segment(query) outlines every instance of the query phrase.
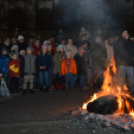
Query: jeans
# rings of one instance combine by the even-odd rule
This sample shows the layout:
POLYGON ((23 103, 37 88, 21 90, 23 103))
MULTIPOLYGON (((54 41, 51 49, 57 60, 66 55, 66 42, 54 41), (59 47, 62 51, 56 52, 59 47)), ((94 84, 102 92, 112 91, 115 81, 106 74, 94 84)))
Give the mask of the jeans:
POLYGON ((125 84, 125 79, 127 74, 128 81, 129 87, 130 85, 130 90, 133 91, 133 67, 131 66, 124 66, 120 65, 118 66, 120 78, 122 86, 125 84))
POLYGON ((10 82, 9 73, 7 72, 8 73, 3 73, 3 76, 8 88, 9 88, 10 84, 10 82))
POLYGON ((40 81, 39 77, 35 76, 34 79, 34 89, 39 89, 40 87, 40 81))
POLYGON ((44 80, 45 82, 45 87, 48 88, 49 88, 49 84, 48 75, 48 71, 40 71, 39 73, 40 83, 40 87, 43 88, 44 88, 44 80))
POLYGON ((76 75, 75 74, 74 79, 73 87, 75 87, 76 82, 78 79, 79 77, 79 82, 80 86, 84 87, 83 86, 84 75, 76 75))
POLYGON ((53 83, 54 70, 54 67, 50 67, 48 73, 49 86, 50 87, 52 87, 53 83))
POLYGON ((65 85, 66 89, 69 89, 69 81, 70 83, 71 88, 73 88, 73 82, 74 84, 73 80, 74 76, 72 73, 68 73, 66 74, 65 75, 65 85))
MULTIPOLYGON (((60 73, 57 73, 56 76, 56 83, 60 83, 60 73)), ((61 75, 61 83, 65 83, 65 79, 64 76, 61 75)))

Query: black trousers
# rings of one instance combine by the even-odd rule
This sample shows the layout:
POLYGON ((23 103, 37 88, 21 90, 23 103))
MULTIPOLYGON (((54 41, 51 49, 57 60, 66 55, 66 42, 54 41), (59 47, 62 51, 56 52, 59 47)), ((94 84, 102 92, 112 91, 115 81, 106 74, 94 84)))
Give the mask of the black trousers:
POLYGON ((10 80, 10 92, 13 93, 19 93, 19 85, 20 77, 12 77, 10 80))

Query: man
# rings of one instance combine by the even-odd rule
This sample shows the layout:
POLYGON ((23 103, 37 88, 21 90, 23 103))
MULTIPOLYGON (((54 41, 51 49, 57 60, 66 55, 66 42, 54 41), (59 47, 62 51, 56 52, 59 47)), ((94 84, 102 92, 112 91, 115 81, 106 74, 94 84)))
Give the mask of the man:
MULTIPOLYGON (((102 83, 103 79, 103 72, 105 68, 105 61, 107 57, 107 52, 105 46, 104 47, 101 43, 101 39, 99 34, 98 33, 95 37, 95 42, 91 45, 90 49, 92 60, 92 64, 94 76, 94 82, 95 84, 97 80, 100 80, 102 83)), ((99 85, 98 88, 101 88, 99 85)))
POLYGON ((116 43, 114 46, 114 54, 117 66, 118 66, 119 73, 122 86, 125 84, 125 80, 126 76, 127 75, 129 87, 130 87, 130 91, 134 92, 133 91, 133 73, 134 59, 133 61, 134 53, 134 49, 133 42, 129 39, 129 35, 127 30, 124 30, 121 35, 121 37, 116 43))
POLYGON ((68 39, 68 43, 69 44, 65 45, 65 50, 71 50, 72 55, 71 56, 73 59, 76 53, 77 53, 77 49, 76 46, 73 45, 73 43, 72 39, 68 39))

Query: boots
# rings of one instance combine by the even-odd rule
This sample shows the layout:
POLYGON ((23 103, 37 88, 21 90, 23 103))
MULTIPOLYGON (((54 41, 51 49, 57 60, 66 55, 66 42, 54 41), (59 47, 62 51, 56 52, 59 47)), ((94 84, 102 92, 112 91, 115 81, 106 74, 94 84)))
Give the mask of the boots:
POLYGON ((56 86, 56 90, 59 90, 59 83, 56 83, 55 88, 56 86))
POLYGON ((61 89, 64 90, 65 86, 64 82, 63 84, 62 82, 61 89))

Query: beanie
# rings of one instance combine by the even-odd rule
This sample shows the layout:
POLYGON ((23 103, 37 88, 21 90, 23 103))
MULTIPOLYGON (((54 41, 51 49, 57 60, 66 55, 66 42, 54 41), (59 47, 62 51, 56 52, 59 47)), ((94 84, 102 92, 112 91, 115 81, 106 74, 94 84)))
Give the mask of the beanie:
POLYGON ((58 45, 58 53, 63 46, 64 49, 64 45, 58 45))
POLYGON ((7 49, 8 48, 4 47, 1 49, 1 53, 3 51, 7 51, 7 49))
POLYGON ((33 48, 30 46, 28 46, 27 49, 30 49, 33 53, 33 48))
POLYGON ((47 45, 44 45, 43 44, 42 49, 45 48, 47 49, 48 46, 47 45))
POLYGON ((20 56, 24 51, 25 53, 25 50, 21 50, 20 52, 20 56))
POLYGON ((44 45, 49 43, 48 39, 47 41, 46 39, 43 44, 44 45))
POLYGON ((47 45, 48 46, 52 46, 49 42, 47 45))
POLYGON ((24 36, 20 35, 18 37, 18 42, 20 39, 24 39, 24 36))
POLYGON ((15 44, 15 46, 14 44, 11 48, 11 51, 14 51, 17 47, 19 50, 19 46, 15 44))

